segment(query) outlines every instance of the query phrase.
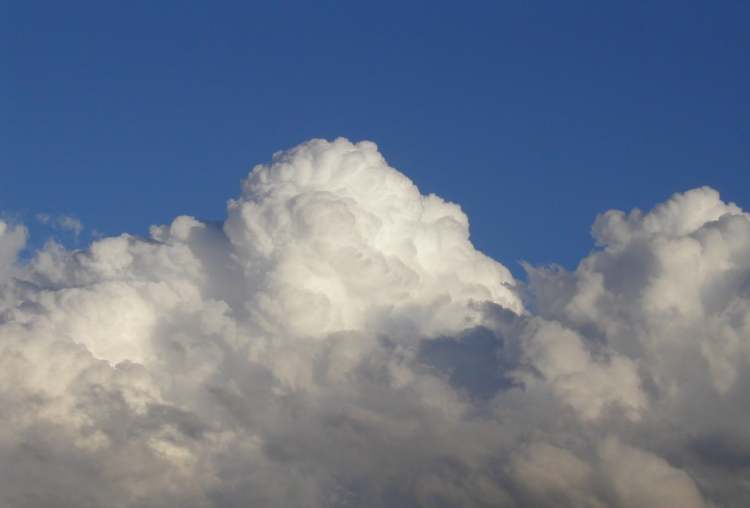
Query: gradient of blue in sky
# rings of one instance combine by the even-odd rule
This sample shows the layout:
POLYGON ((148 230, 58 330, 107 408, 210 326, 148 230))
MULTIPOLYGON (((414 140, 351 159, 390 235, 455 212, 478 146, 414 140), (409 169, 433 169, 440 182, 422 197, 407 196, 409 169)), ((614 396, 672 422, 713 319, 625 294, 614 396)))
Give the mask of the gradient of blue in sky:
POLYGON ((611 208, 650 207, 672 193, 707 184, 744 208, 750 208, 750 127, 749 4, 745 2, 517 2, 456 3, 228 2, 134 2, 4 2, 0 14, 0 113, 0 210, 30 224, 37 242, 46 234, 32 219, 38 213, 76 215, 85 225, 81 244, 94 229, 105 234, 146 233, 150 224, 167 222, 180 213, 207 219, 223 219, 226 200, 239 193, 239 182, 256 163, 267 161, 273 153, 313 137, 375 140, 390 163, 411 177, 421 189, 459 203, 469 216, 474 244, 519 273, 518 260, 571 266, 593 246, 588 230, 596 214, 611 208))

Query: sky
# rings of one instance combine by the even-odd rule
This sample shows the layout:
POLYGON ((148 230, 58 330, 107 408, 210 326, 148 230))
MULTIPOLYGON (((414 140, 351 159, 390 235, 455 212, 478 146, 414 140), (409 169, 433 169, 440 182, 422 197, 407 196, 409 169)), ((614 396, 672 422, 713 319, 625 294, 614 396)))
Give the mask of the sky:
MULTIPOLYGON (((185 212, 216 221, 223 217, 227 198, 237 195, 239 182, 255 164, 267 162, 273 153, 312 138, 376 141, 390 164, 406 173, 420 188, 459 203, 472 219, 472 238, 480 248, 521 274, 520 262, 573 264, 593 247, 588 229, 596 215, 610 208, 650 207, 677 191, 708 184, 732 201, 747 204, 750 70, 745 62, 750 43, 745 24, 750 12, 746 2, 600 2, 358 3, 283 2, 269 3, 127 2, 2 2, 2 53, 0 162, 4 178, 0 198, 4 212, 31 218, 38 213, 74 215, 90 231, 113 234, 129 231, 146 235, 148 227, 185 212)), ((32 238, 40 241, 50 232, 43 230, 32 238)))
POLYGON ((750 497, 750 201, 748 197, 748 13, 745 3, 513 3, 434 5, 285 3, 259 8, 250 3, 90 2, 9 2, 2 4, 0 104, 0 496, 2 508, 437 508, 745 508, 750 497))

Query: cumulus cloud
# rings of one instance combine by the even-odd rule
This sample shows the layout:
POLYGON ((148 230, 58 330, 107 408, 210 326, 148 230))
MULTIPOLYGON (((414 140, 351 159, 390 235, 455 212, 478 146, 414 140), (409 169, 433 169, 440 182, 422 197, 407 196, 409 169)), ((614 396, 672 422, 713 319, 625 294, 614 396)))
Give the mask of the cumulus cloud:
POLYGON ((79 251, 49 243, 24 262, 17 258, 28 237, 24 227, 0 222, 0 502, 9 508, 82 507, 408 507, 421 506, 584 507, 741 506, 750 494, 750 409, 745 395, 750 387, 750 216, 706 187, 679 194, 648 212, 605 212, 592 227, 598 247, 573 270, 529 266, 525 288, 501 264, 477 251, 470 242, 468 219, 459 206, 420 192, 406 176, 389 166, 373 143, 339 140, 306 142, 253 169, 220 223, 184 216, 151 229, 149 239, 128 235, 98 239, 79 251))

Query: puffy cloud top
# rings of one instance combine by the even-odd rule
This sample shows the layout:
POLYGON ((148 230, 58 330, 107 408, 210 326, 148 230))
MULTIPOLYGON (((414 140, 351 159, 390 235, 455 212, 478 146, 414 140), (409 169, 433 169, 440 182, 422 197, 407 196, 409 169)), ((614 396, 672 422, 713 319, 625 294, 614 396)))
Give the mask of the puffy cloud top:
POLYGON ((17 258, 28 237, 24 227, 0 221, 0 503, 12 508, 105 506, 117 508, 278 506, 299 507, 501 506, 506 507, 741 507, 750 495, 750 410, 745 395, 750 388, 750 216, 706 187, 678 194, 648 213, 609 211, 597 218, 593 230, 599 245, 572 273, 556 267, 528 267, 529 281, 522 292, 505 267, 472 248, 467 218, 457 205, 421 193, 407 177, 387 165, 374 143, 311 140, 254 168, 220 224, 184 216, 152 229, 149 240, 128 235, 97 240, 83 250, 69 250, 51 241, 26 262, 17 258))
POLYGON ((468 303, 490 301, 519 312, 523 307, 511 288, 514 280, 505 267, 475 250, 469 241, 469 221, 459 207, 434 195, 424 196, 406 176, 389 167, 372 142, 351 143, 341 138, 333 142, 315 140, 276 155, 271 165, 257 165, 243 185, 242 197, 231 201, 224 229, 247 276, 262 286, 251 305, 251 312, 272 327, 283 324, 285 333, 300 335, 319 335, 342 330, 387 330, 408 326, 418 333, 454 332, 465 327, 469 318, 476 324, 478 316, 467 315, 468 303))

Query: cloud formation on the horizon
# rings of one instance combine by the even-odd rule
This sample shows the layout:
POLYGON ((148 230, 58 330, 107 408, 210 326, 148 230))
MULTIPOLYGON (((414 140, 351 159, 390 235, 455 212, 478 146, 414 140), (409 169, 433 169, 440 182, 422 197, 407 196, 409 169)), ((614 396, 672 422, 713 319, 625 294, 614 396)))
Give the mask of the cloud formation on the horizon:
POLYGON ((29 235, 23 226, 0 221, 0 504, 13 508, 82 507, 145 508, 502 506, 507 507, 740 507, 750 495, 750 369, 750 216, 707 187, 677 194, 648 213, 609 211, 598 217, 592 230, 599 246, 571 272, 558 267, 527 267, 529 281, 522 289, 506 267, 475 250, 469 239, 469 220, 457 205, 421 193, 407 177, 387 165, 373 143, 307 141, 254 168, 220 224, 184 216, 152 229, 149 240, 127 235, 94 240, 85 250, 70 250, 50 241, 25 262, 17 258, 29 235))

